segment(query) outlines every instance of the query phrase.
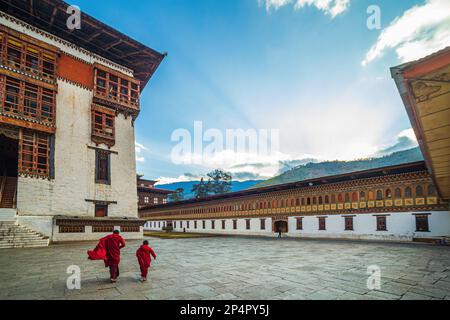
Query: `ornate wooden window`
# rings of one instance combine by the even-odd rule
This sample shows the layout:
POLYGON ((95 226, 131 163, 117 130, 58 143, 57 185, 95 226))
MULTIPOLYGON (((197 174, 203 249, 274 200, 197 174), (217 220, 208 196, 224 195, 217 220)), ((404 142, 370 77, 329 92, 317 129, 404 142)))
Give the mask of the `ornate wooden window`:
POLYGON ((368 196, 368 200, 371 201, 375 200, 375 195, 373 191, 369 191, 368 196))
POLYGON ((303 218, 297 218, 296 221, 296 229, 299 230, 303 230, 303 218))
POLYGON ((55 91, 13 78, 0 75, 1 81, 0 79, 1 91, 5 93, 0 96, 0 113, 33 121, 50 124, 54 124, 55 120, 55 111, 56 95, 55 91))
POLYGON ((49 155, 50 151, 49 144, 49 137, 48 135, 26 130, 23 130, 21 135, 20 144, 19 169, 19 173, 25 175, 44 177, 49 177, 49 155))
POLYGON ((140 82, 137 80, 115 71, 111 70, 107 70, 100 66, 96 66, 94 74, 95 78, 94 83, 94 92, 95 96, 108 101, 121 104, 134 109, 139 109, 140 101, 140 82))
POLYGON ((395 198, 397 199, 402 198, 402 190, 400 188, 396 188, 395 191, 395 198))
POLYGON ((328 195, 326 195, 325 198, 325 204, 329 204, 330 203, 330 199, 328 195))
POLYGON ((392 199, 392 193, 391 189, 386 189, 385 194, 385 198, 388 199, 392 199))
POLYGON ((96 177, 95 182, 99 184, 109 184, 111 183, 110 172, 110 153, 107 151, 96 149, 96 162, 95 173, 96 177))
POLYGON ((360 194, 360 199, 361 201, 365 201, 366 199, 366 193, 363 191, 361 191, 360 194))
POLYGON ((331 196, 331 203, 334 204, 336 203, 336 197, 333 193, 331 196))
POLYGON ((378 190, 376 194, 376 200, 379 200, 377 201, 383 200, 383 194, 382 190, 378 190))
POLYGON ((6 33, 1 33, 0 40, 1 60, 1 64, 5 65, 13 69, 19 70, 45 80, 54 81, 56 74, 56 53, 29 43, 6 33))
POLYGON ((423 197, 424 195, 423 187, 421 185, 417 185, 419 186, 416 186, 416 197, 423 197))
POLYGON ((323 197, 321 196, 319 196, 318 200, 318 204, 321 205, 323 204, 323 197))
POLYGON ((326 218, 324 217, 320 217, 318 218, 319 224, 319 230, 321 231, 325 231, 326 229, 326 218))
POLYGON ((350 195, 351 194, 347 193, 345 195, 345 201, 346 203, 350 202, 350 195))
POLYGON ((104 143, 110 147, 115 144, 115 111, 95 105, 93 105, 92 110, 92 141, 98 144, 104 143))
POLYGON ((92 232, 95 233, 112 233, 114 230, 114 226, 93 226, 92 228, 92 232))
POLYGON ((412 191, 411 187, 406 187, 405 190, 405 197, 407 198, 411 198, 412 196, 412 191))
POLYGON ((416 231, 419 232, 429 232, 429 220, 428 222, 429 215, 425 215, 427 214, 423 215, 417 215, 415 216, 416 220, 416 231))
POLYGON ((262 230, 266 230, 266 219, 260 219, 260 229, 262 230))
POLYGON ((338 201, 339 203, 343 203, 344 201, 343 195, 341 194, 339 194, 338 197, 338 201))
POLYGON ((352 231, 354 230, 353 217, 345 217, 345 231, 352 231))
POLYGON ((377 231, 387 231, 387 217, 385 216, 378 216, 376 217, 377 221, 377 231))
POLYGON ((437 196, 436 195, 436 187, 435 189, 434 185, 431 184, 429 185, 428 186, 427 192, 429 197, 437 196))
POLYGON ((59 226, 59 233, 85 233, 85 226, 59 226))

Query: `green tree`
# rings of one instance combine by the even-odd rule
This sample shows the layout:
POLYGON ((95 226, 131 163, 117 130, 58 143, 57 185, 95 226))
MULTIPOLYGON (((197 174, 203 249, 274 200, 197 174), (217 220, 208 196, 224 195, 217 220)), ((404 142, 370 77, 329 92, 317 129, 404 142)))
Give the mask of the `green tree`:
POLYGON ((222 170, 217 169, 207 174, 208 180, 206 183, 204 178, 201 179, 200 183, 193 186, 192 191, 197 199, 206 197, 210 195, 215 195, 228 193, 231 191, 232 183, 232 175, 222 170))
POLYGON ((232 175, 229 173, 222 170, 217 169, 207 174, 211 183, 210 193, 215 194, 223 194, 231 192, 232 182, 232 175))
POLYGON ((184 200, 184 190, 183 188, 179 188, 175 190, 175 193, 169 195, 168 197, 168 201, 171 202, 176 202, 184 200))
POLYGON ((209 180, 206 184, 205 182, 203 178, 202 178, 199 184, 195 184, 192 189, 192 191, 197 199, 206 197, 209 195, 210 185, 211 184, 209 180))

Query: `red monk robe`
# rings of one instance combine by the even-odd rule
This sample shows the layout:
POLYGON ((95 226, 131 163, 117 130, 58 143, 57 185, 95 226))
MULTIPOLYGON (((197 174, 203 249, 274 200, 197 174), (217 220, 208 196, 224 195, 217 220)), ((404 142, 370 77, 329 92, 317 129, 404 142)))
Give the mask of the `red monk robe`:
POLYGON ((155 259, 156 259, 156 255, 152 248, 148 246, 148 244, 146 240, 143 245, 137 250, 136 255, 137 258, 140 266, 142 279, 144 281, 146 281, 148 270, 151 264, 151 256, 155 259))
POLYGON ((114 231, 116 232, 104 238, 105 247, 106 251, 106 265, 109 266, 111 279, 114 283, 116 281, 119 275, 120 254, 120 250, 125 246, 125 242, 123 238, 119 235, 118 231, 114 231))
POLYGON ((118 268, 120 261, 120 251, 125 245, 125 241, 119 234, 116 230, 115 233, 99 240, 99 243, 93 251, 87 251, 89 260, 104 260, 105 264, 105 267, 109 267, 110 269, 111 280, 115 281, 119 275, 119 268, 118 268))
POLYGON ((108 267, 107 262, 107 254, 105 246, 105 238, 103 238, 99 240, 99 242, 94 250, 91 250, 87 252, 89 261, 90 260, 104 260, 105 264, 105 267, 108 267))

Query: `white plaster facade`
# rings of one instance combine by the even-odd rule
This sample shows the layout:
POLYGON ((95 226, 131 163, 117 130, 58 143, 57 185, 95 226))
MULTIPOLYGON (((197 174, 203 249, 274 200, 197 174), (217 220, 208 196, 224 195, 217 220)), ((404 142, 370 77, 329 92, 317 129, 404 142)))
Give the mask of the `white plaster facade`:
MULTIPOLYGON (((432 212, 398 212, 378 214, 358 214, 353 216, 353 231, 345 231, 345 217, 350 215, 293 216, 288 218, 288 222, 289 232, 283 235, 284 237, 301 238, 323 238, 369 240, 398 241, 403 241, 407 242, 420 238, 429 238, 450 237, 450 211, 436 211, 432 212), (416 214, 429 214, 429 232, 416 232, 416 214), (377 231, 377 215, 386 216, 387 227, 387 231, 377 231), (326 230, 319 231, 319 217, 326 217, 326 230), (297 218, 303 218, 303 226, 302 230, 297 230, 297 218)), ((174 232, 192 232, 199 233, 273 237, 277 235, 272 230, 272 218, 268 216, 265 220, 265 230, 261 230, 261 218, 245 219, 225 219, 226 222, 225 229, 222 229, 222 219, 215 220, 215 229, 212 229, 212 220, 201 220, 197 220, 197 228, 194 228, 194 220, 189 221, 190 228, 187 228, 187 221, 174 221, 175 225, 174 232), (246 220, 250 220, 250 230, 246 229, 246 220), (233 220, 237 220, 237 229, 233 229, 233 220), (207 224, 203 230, 203 221, 207 224)), ((144 231, 162 231, 167 221, 148 221, 144 227, 144 231)))
MULTIPOLYGON (((136 178, 135 145, 134 125, 131 117, 126 117, 122 114, 118 114, 115 119, 115 145, 110 149, 105 145, 96 145, 91 140, 91 110, 93 99, 93 91, 75 85, 58 78, 58 92, 56 96, 56 125, 54 159, 54 179, 50 180, 19 176, 17 190, 17 219, 19 223, 41 233, 54 241, 87 240, 98 239, 103 234, 91 233, 91 227, 87 226, 84 234, 59 234, 57 226, 53 227, 53 216, 68 216, 86 218, 93 218, 95 214, 95 204, 86 200, 113 202, 108 207, 108 218, 138 218, 136 178), (111 151, 110 158, 111 185, 95 184, 95 150, 88 147, 93 147, 111 151)), ((130 70, 80 48, 66 41, 22 23, 0 12, 0 23, 34 38, 57 47, 62 51, 77 57, 88 63, 98 63, 130 76, 134 75, 130 70)), ((142 239, 142 228, 140 233, 125 233, 124 238, 142 239)))

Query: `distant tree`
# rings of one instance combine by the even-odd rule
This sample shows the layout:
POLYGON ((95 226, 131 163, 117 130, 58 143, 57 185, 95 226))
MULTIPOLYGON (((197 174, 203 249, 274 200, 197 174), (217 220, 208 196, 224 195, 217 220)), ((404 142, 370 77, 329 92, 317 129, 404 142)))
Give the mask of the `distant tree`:
POLYGON ((210 189, 210 193, 215 194, 223 194, 228 193, 231 191, 232 183, 232 175, 229 173, 222 170, 217 169, 207 174, 211 183, 210 189))
POLYGON ((207 174, 208 180, 206 183, 203 177, 199 184, 195 184, 192 189, 192 191, 197 199, 206 197, 210 195, 215 195, 228 193, 231 191, 232 183, 232 175, 222 170, 217 169, 207 174))
POLYGON ((171 202, 176 202, 184 200, 184 190, 183 188, 179 188, 175 190, 175 193, 169 195, 168 197, 168 201, 171 202))
POLYGON ((197 199, 206 197, 209 195, 210 185, 211 184, 209 180, 208 183, 205 183, 204 179, 202 178, 199 184, 195 184, 192 188, 192 191, 197 199))

